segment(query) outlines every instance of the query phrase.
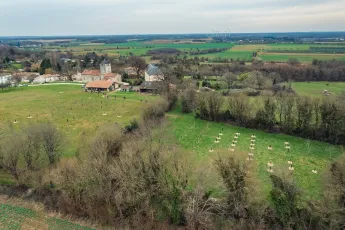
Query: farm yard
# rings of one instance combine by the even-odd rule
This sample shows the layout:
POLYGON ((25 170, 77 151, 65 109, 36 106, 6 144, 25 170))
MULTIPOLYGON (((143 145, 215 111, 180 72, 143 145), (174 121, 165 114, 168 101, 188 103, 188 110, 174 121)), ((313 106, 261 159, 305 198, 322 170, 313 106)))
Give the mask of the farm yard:
POLYGON ((268 170, 269 168, 268 163, 273 162, 272 170, 276 173, 284 173, 287 175, 292 175, 298 187, 302 189, 304 199, 308 199, 319 196, 322 190, 321 181, 322 183, 324 173, 329 169, 331 163, 342 154, 340 147, 325 143, 313 141, 281 134, 271 134, 260 131, 196 119, 191 115, 182 114, 178 109, 168 114, 169 121, 171 121, 170 130, 175 136, 179 144, 185 149, 196 155, 195 156, 197 164, 201 164, 198 168, 210 168, 214 167, 212 159, 214 159, 220 154, 234 154, 228 149, 233 148, 235 152, 243 157, 248 157, 248 153, 254 153, 253 162, 257 168, 257 176, 260 181, 260 185, 263 189, 263 193, 267 195, 271 187, 268 170), (256 136, 254 144, 254 150, 250 150, 252 135, 256 136), (290 171, 288 161, 293 161, 294 172, 290 171), (236 133, 240 133, 234 147, 232 145, 236 133), (286 148, 285 142, 289 142, 290 150, 286 148), (215 143, 216 137, 220 137, 219 143, 215 143), (317 170, 318 174, 313 173, 313 170, 317 170), (272 150, 267 149, 272 146, 272 150), (219 136, 220 131, 223 135, 219 136))

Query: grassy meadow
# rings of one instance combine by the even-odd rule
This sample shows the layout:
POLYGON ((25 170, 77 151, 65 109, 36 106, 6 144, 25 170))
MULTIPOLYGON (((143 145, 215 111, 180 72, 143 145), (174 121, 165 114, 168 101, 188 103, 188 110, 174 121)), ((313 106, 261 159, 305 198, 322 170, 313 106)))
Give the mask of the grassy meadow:
POLYGON ((309 64, 311 64, 314 59, 323 60, 330 60, 334 59, 339 60, 345 60, 345 54, 330 54, 310 53, 281 53, 277 52, 273 53, 260 52, 258 55, 258 58, 264 61, 269 62, 275 61, 276 62, 286 62, 290 59, 296 59, 302 63, 309 64))
POLYGON ((65 132, 70 142, 70 147, 66 152, 65 156, 73 156, 77 148, 76 143, 84 132, 86 134, 92 132, 100 126, 109 122, 113 123, 117 123, 123 126, 133 119, 139 119, 140 115, 140 108, 144 107, 147 101, 155 100, 155 96, 141 95, 133 92, 111 92, 108 99, 103 98, 102 94, 84 92, 80 85, 41 85, 43 86, 27 87, 8 92, 0 93, 0 124, 5 126, 9 125, 13 127, 38 122, 52 122, 65 132), (14 124, 14 120, 17 120, 18 124, 14 124), (26 118, 31 115, 31 119, 26 118))
MULTIPOLYGON (((115 123, 124 126, 134 119, 139 119, 141 111, 140 108, 144 108, 146 103, 157 98, 153 96, 143 95, 132 92, 111 92, 108 99, 102 97, 102 94, 89 93, 85 93, 82 89, 80 85, 44 85, 40 86, 20 88, 12 91, 0 91, 0 137, 5 136, 9 127, 17 128, 27 124, 36 123, 52 122, 67 135, 68 143, 63 157, 71 157, 75 155, 81 138, 90 136, 97 128, 108 123, 115 123), (32 119, 27 119, 30 114, 32 119), (18 124, 13 124, 15 119, 18 124)), ((12 183, 13 181, 11 176, 0 171, 0 183, 5 184, 12 183)))
POLYGON ((255 149, 253 152, 257 170, 257 175, 264 191, 264 194, 268 194, 270 187, 269 173, 267 171, 267 164, 271 159, 274 165, 272 169, 276 172, 291 174, 289 170, 287 161, 291 160, 295 169, 293 173, 293 177, 298 186, 303 190, 305 198, 311 198, 319 195, 322 190, 321 182, 323 179, 324 172, 329 168, 331 162, 341 155, 341 151, 340 147, 325 143, 313 141, 281 134, 271 134, 260 131, 237 127, 231 125, 195 119, 193 115, 182 114, 179 110, 168 113, 168 118, 171 123, 170 127, 171 131, 175 136, 177 143, 196 157, 197 161, 203 166, 208 161, 208 167, 212 167, 212 160, 220 153, 230 153, 229 149, 234 137, 237 132, 241 133, 235 148, 235 152, 245 157, 248 156, 251 137, 254 133, 256 137, 255 149), (223 134, 222 138, 218 144, 214 143, 218 134, 223 128, 223 134), (285 148, 284 142, 289 142, 291 147, 290 153, 285 148), (318 174, 311 173, 314 169, 318 170, 318 174), (269 144, 273 147, 272 151, 268 150, 269 144), (208 152, 212 147, 215 152, 208 152))
POLYGON ((93 228, 84 227, 78 224, 73 223, 66 220, 61 219, 53 217, 49 217, 42 214, 36 212, 30 209, 18 206, 14 206, 10 204, 4 203, 0 201, 0 229, 9 229, 13 230, 26 229, 40 229, 63 230, 67 230, 71 229, 78 230, 90 230, 93 228))
POLYGON ((309 82, 311 83, 305 82, 294 82, 292 83, 292 87, 296 92, 296 93, 303 96, 324 97, 325 97, 323 93, 325 91, 323 90, 328 90, 331 94, 332 95, 336 96, 340 95, 344 90, 345 92, 345 82, 309 82))

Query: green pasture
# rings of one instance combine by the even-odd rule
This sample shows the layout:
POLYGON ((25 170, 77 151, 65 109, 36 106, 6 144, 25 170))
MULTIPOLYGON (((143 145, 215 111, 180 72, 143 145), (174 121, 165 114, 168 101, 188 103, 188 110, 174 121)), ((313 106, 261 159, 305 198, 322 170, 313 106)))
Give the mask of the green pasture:
MULTIPOLYGON (((68 143, 69 148, 66 151, 65 156, 73 156, 77 148, 77 143, 82 134, 87 134, 94 132, 99 127, 107 123, 117 123, 123 126, 133 119, 139 119, 140 115, 140 108, 144 107, 147 101, 155 100, 154 96, 141 95, 133 92, 111 92, 108 99, 104 98, 101 94, 84 92, 80 85, 44 85, 40 86, 27 87, 7 92, 0 92, 0 125, 5 126, 9 125, 14 127, 39 122, 51 122, 55 124, 66 133, 70 143, 68 143), (18 124, 14 124, 14 120, 17 120, 18 124), (32 119, 26 118, 31 115, 32 119)), ((1 130, 0 134, 4 134, 1 130)))
POLYGON ((212 62, 212 60, 218 58, 225 59, 229 59, 238 60, 236 59, 247 61, 251 61, 252 59, 252 52, 244 51, 238 51, 226 50, 228 51, 213 53, 198 55, 195 56, 200 57, 209 58, 212 62))
POLYGON ((306 53, 259 53, 258 57, 264 61, 268 61, 286 62, 290 59, 296 59, 300 61, 302 63, 307 63, 311 64, 314 59, 323 60, 330 60, 334 59, 339 60, 345 60, 345 54, 326 54, 306 53))
POLYGON ((80 225, 61 219, 57 218, 53 218, 42 216, 35 212, 30 209, 20 207, 7 204, 0 204, 0 229, 9 229, 13 230, 28 229, 36 229, 67 230, 71 229, 80 230, 90 230, 93 228, 84 227, 80 225))
POLYGON ((257 165, 257 174, 259 179, 263 184, 263 190, 268 193, 270 186, 269 173, 267 172, 268 162, 271 159, 274 165, 272 169, 276 172, 282 172, 292 174, 288 169, 288 165, 287 161, 292 160, 294 168, 293 177, 297 184, 303 191, 305 198, 313 198, 322 192, 321 182, 323 178, 322 176, 329 167, 331 162, 341 155, 341 150, 339 147, 325 143, 313 141, 281 134, 271 134, 256 130, 248 129, 220 123, 210 122, 194 118, 194 115, 185 115, 178 111, 173 111, 167 115, 171 123, 170 128, 176 139, 178 144, 195 156, 200 162, 214 159, 219 152, 224 152, 232 153, 228 150, 233 142, 235 133, 241 133, 235 148, 236 152, 246 157, 248 153, 252 151, 254 154, 254 160, 257 165), (252 134, 256 135, 255 151, 249 149, 250 142, 252 134), (224 135, 218 144, 214 143, 219 133, 223 130, 224 135), (285 147, 284 142, 289 142, 291 147, 290 153, 285 147), (318 174, 311 173, 314 169, 318 170, 318 174), (269 144, 273 147, 272 151, 268 150, 269 144), (208 152, 213 147, 214 152, 208 152))
POLYGON ((344 90, 345 92, 345 82, 309 82, 311 83, 305 82, 294 82, 292 83, 292 87, 296 92, 297 94, 305 96, 322 97, 327 97, 323 94, 324 90, 328 90, 331 94, 332 95, 336 96, 340 95, 344 90))

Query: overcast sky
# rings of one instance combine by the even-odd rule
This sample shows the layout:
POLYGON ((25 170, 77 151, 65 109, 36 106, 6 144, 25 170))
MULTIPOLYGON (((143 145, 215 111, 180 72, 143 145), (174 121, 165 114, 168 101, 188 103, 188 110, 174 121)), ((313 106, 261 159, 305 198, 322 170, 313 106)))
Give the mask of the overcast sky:
POLYGON ((0 36, 37 36, 46 35, 50 36, 61 35, 97 35, 120 34, 141 34, 188 33, 209 33, 213 31, 248 32, 288 32, 311 31, 345 31, 345 0, 0 0, 0 36))

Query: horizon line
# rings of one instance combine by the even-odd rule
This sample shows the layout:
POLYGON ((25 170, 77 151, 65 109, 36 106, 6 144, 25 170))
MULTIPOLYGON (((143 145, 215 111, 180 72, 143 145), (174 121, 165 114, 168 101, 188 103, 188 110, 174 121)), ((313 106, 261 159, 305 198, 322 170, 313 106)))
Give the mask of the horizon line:
POLYGON ((132 36, 163 35, 202 35, 209 34, 207 35, 220 34, 272 34, 284 34, 299 33, 303 34, 304 33, 344 33, 345 36, 345 31, 290 31, 288 32, 209 32, 187 33, 157 33, 127 34, 93 34, 65 35, 1 35, 0 38, 18 38, 39 37, 72 37, 93 36, 132 36))

